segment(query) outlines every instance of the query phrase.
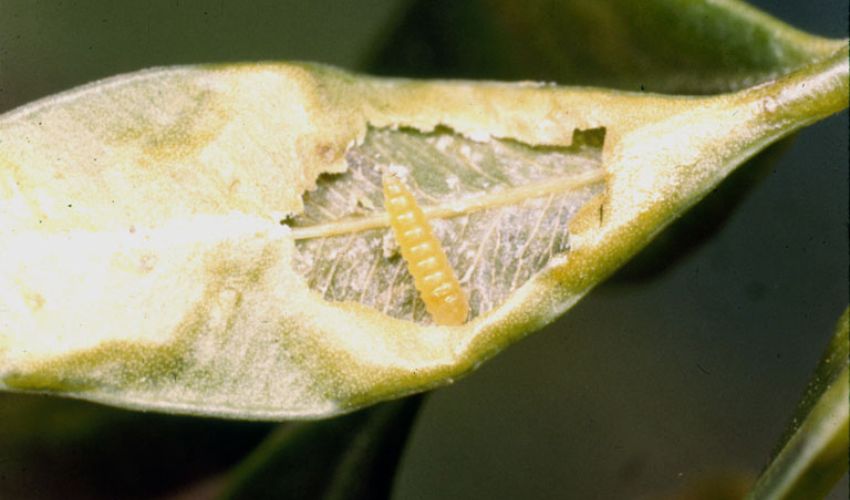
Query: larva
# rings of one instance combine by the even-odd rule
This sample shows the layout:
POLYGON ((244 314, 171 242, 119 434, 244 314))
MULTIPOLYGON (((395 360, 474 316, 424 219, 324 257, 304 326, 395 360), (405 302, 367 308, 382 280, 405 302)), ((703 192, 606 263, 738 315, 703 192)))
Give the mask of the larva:
POLYGON ((444 325, 462 325, 467 319, 469 312, 469 305, 466 297, 439 241, 434 235, 431 226, 412 194, 397 176, 385 169, 382 176, 382 181, 385 205, 393 232, 408 268, 427 310, 437 324, 444 325))

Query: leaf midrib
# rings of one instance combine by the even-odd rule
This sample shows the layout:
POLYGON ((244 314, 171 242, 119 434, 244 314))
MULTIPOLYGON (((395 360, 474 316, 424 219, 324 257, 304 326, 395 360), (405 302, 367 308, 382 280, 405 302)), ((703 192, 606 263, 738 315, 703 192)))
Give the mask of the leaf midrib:
MULTIPOLYGON (((606 176, 604 169, 598 168, 591 171, 556 180, 544 180, 518 186, 514 186, 507 189, 469 197, 446 203, 423 207, 423 211, 428 219, 452 218, 484 210, 517 204, 530 199, 538 198, 553 194, 560 194, 603 182, 606 176)), ((389 218, 385 210, 368 216, 343 218, 336 221, 308 226, 296 227, 292 229, 293 240, 302 240, 337 236, 371 230, 389 226, 389 218)))

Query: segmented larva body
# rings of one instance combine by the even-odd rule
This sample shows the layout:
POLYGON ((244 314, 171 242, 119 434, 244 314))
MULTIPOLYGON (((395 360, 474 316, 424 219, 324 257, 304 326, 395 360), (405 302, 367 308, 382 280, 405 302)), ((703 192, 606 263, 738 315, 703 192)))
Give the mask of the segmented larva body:
POLYGON ((444 325, 462 325, 467 319, 469 312, 469 305, 466 297, 439 241, 434 235, 431 226, 412 194, 397 176, 385 170, 382 177, 385 207, 389 216, 391 226, 403 257, 427 310, 437 324, 444 325))

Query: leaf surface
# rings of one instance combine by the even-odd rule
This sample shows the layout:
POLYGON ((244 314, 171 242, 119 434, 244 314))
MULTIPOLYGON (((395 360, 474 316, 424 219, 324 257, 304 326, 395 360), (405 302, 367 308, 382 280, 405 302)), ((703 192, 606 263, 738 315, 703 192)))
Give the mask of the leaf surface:
POLYGON ((542 85, 377 79, 310 65, 262 64, 160 69, 109 79, 22 108, 0 118, 0 384, 10 390, 55 392, 127 407, 253 419, 322 417, 451 382, 507 346, 560 315, 755 152, 798 128, 847 107, 847 45, 833 41, 834 53, 767 84, 713 97, 681 97, 542 85), (376 186, 381 166, 400 167, 441 238, 472 302, 471 320, 460 328, 432 326, 394 249, 376 186))
POLYGON ((369 67, 380 74, 434 77, 511 79, 535 79, 575 85, 594 85, 621 89, 683 94, 711 94, 736 90, 774 79, 826 56, 833 50, 833 41, 797 30, 744 2, 736 0, 647 0, 640 2, 625 0, 599 0, 592 2, 567 2, 556 0, 475 0, 464 2, 445 0, 415 1, 397 28, 390 33, 389 41, 370 58, 369 67))
POLYGON ((747 497, 752 500, 767 499, 825 498, 848 469, 847 449, 850 444, 850 361, 848 354, 850 327, 850 309, 846 309, 837 323, 835 333, 810 382, 776 454, 763 472, 747 497))
POLYGON ((329 500, 373 500, 390 498, 393 482, 401 455, 421 403, 422 396, 414 396, 382 404, 334 419, 315 422, 301 422, 283 425, 229 474, 229 480, 221 499, 301 499, 305 498, 329 500))

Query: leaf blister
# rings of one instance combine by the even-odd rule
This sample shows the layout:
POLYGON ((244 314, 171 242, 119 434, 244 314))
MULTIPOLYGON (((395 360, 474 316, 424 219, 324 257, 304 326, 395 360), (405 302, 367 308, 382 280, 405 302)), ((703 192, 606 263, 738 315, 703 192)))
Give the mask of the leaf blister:
POLYGON ((472 319, 494 309, 556 256, 569 252, 568 223, 583 204, 604 189, 601 150, 605 130, 578 131, 571 147, 531 147, 515 141, 493 139, 476 142, 442 127, 432 132, 424 133, 406 129, 371 129, 364 142, 347 153, 348 171, 320 177, 316 190, 305 194, 303 213, 285 222, 293 226, 297 249, 293 264, 311 288, 330 301, 355 301, 401 319, 427 324, 431 323, 403 260, 386 246, 391 233, 384 218, 380 176, 381 167, 397 166, 425 211, 437 215, 430 220, 469 298, 472 319))

